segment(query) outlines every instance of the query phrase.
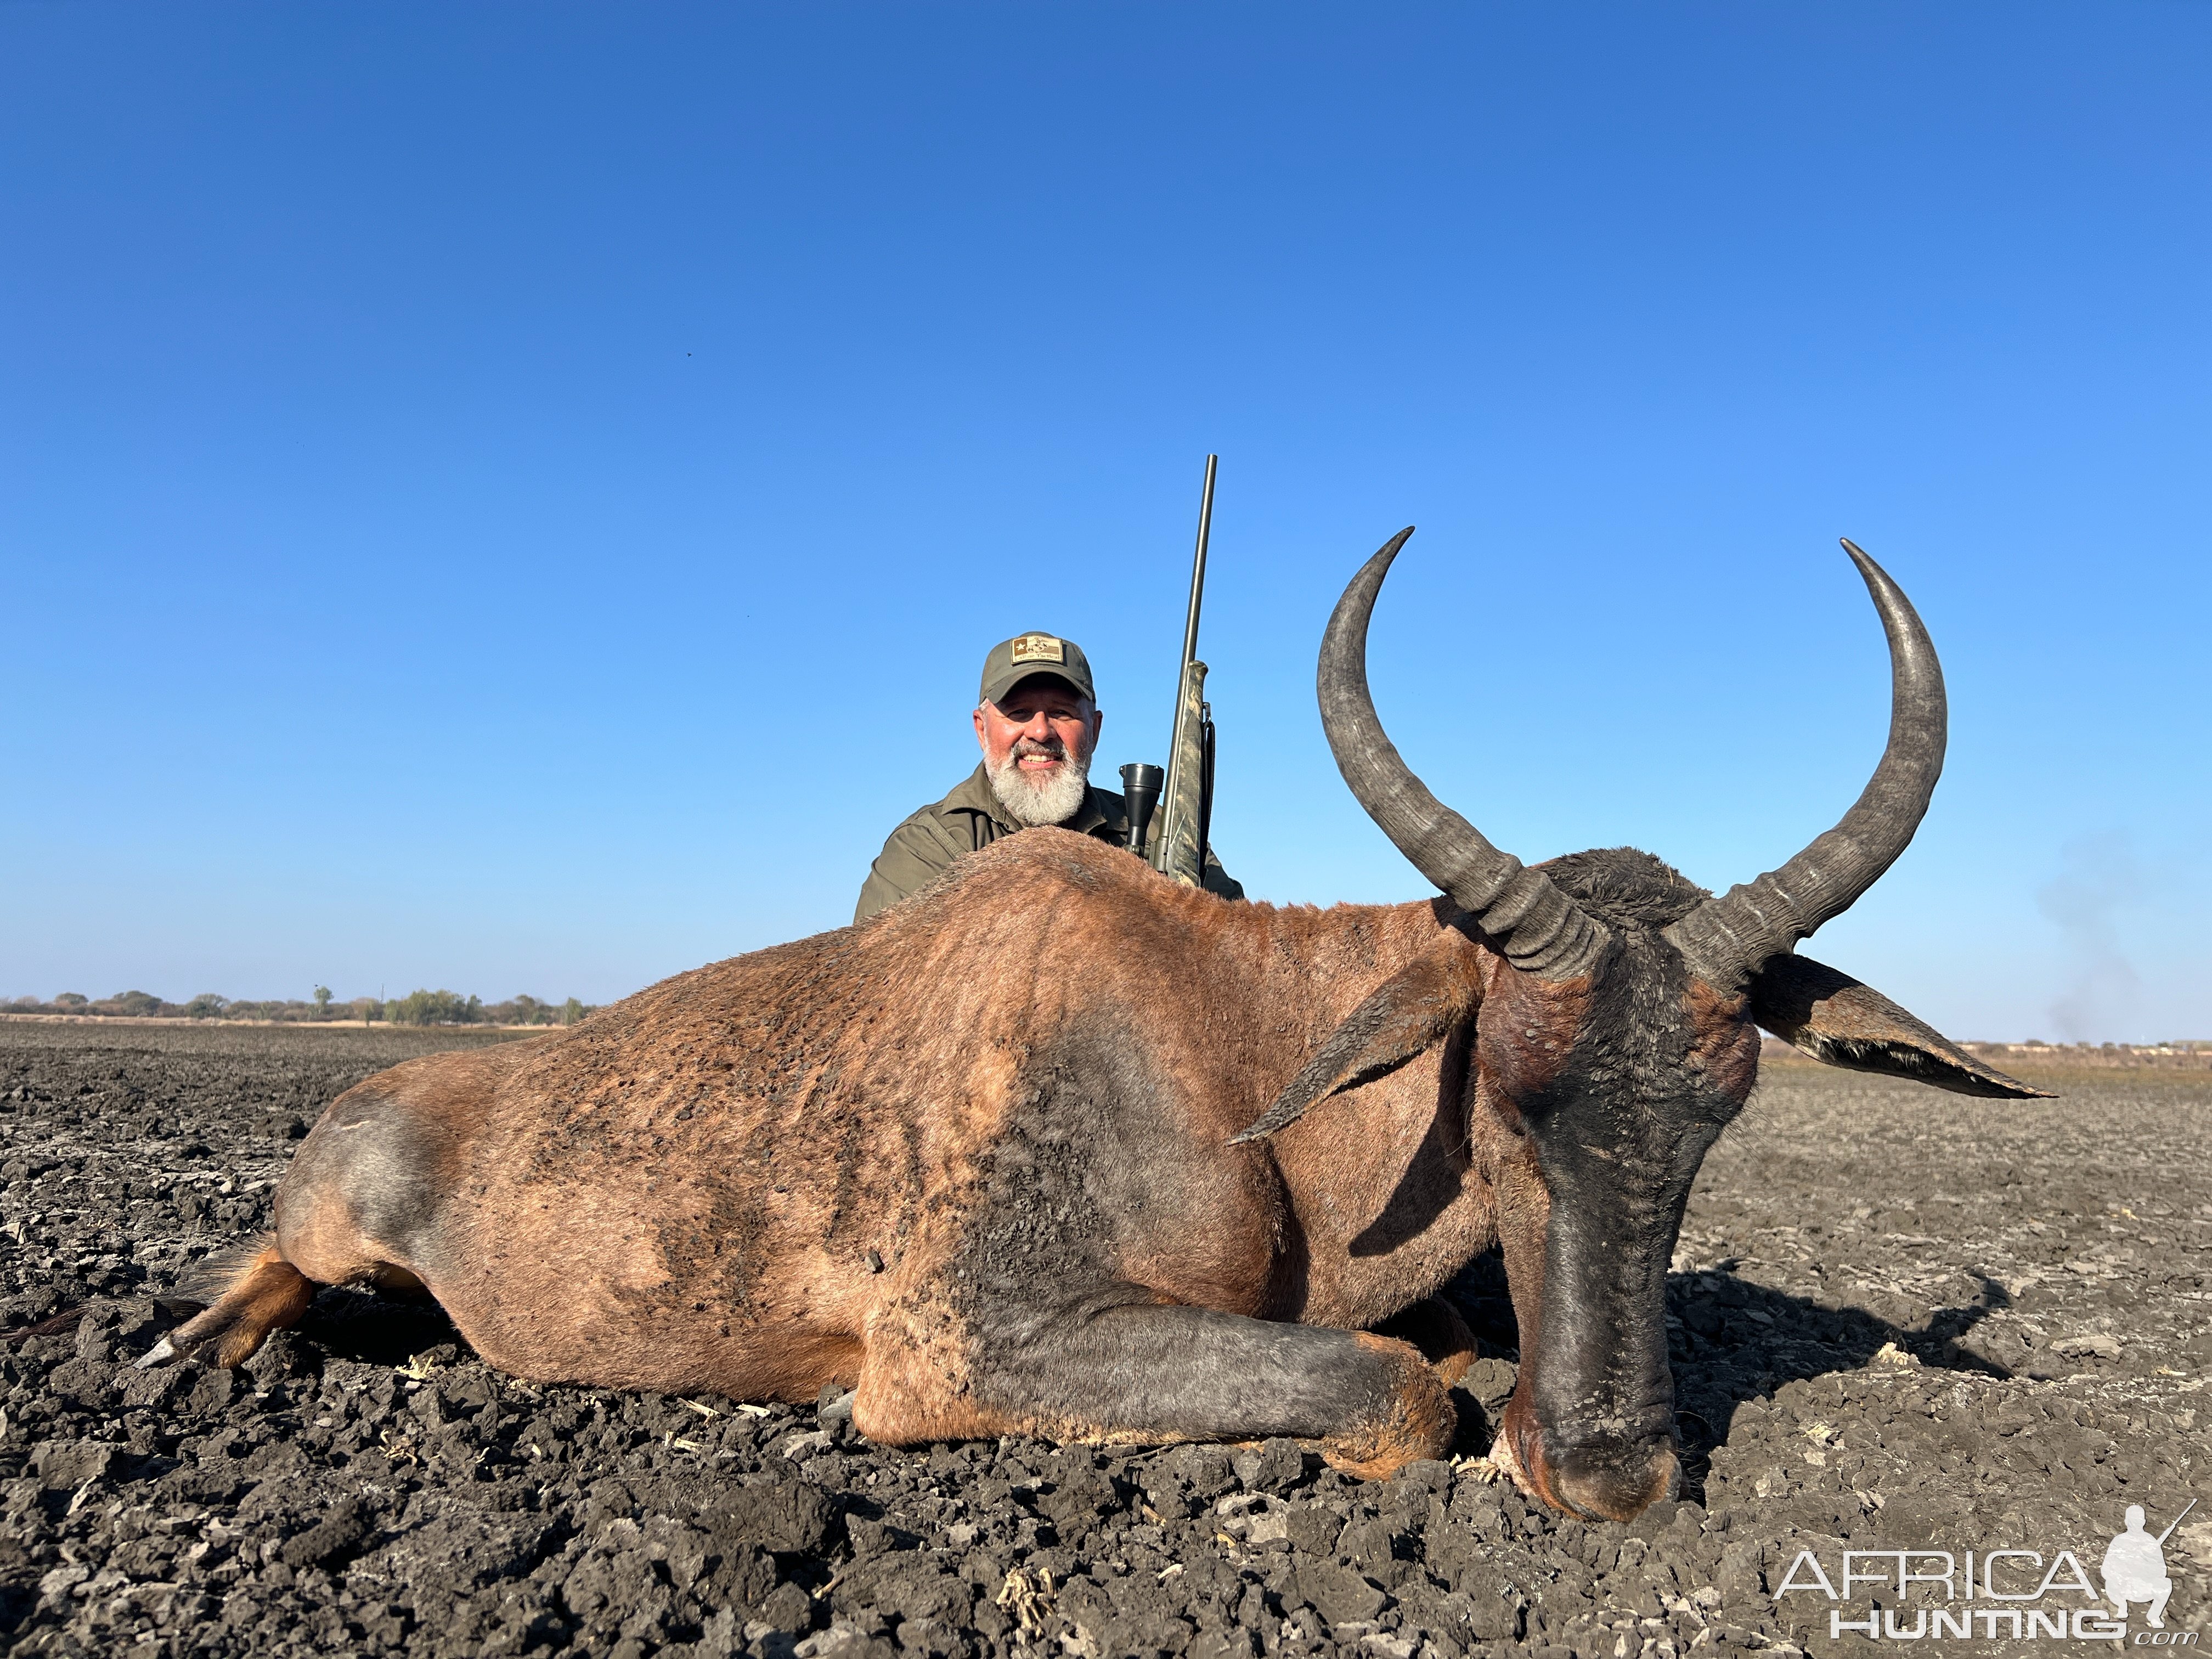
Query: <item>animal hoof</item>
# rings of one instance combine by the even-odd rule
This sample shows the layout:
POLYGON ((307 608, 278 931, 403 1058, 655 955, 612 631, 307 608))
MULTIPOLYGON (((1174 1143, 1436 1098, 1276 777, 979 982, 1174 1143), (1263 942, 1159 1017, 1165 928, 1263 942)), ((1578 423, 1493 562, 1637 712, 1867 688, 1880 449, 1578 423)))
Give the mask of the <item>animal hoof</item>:
POLYGON ((1449 1446, 1456 1429, 1456 1414, 1445 1388, 1415 1349, 1402 1342, 1363 1332, 1356 1336, 1360 1345, 1385 1358, 1396 1373, 1391 1391, 1377 1419, 1350 1426, 1322 1442, 1322 1454, 1330 1467, 1363 1480, 1387 1479, 1409 1461, 1440 1456, 1449 1446))
POLYGON ((177 1352, 168 1337, 165 1336, 135 1363, 137 1370, 149 1370, 176 1356, 177 1352))

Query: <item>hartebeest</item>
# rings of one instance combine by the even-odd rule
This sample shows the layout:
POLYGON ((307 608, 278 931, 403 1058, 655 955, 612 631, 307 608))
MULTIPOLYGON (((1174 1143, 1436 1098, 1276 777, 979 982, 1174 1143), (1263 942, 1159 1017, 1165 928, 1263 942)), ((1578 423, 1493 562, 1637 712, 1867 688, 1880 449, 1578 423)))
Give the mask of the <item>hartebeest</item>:
POLYGON ((695 969, 541 1039, 405 1062, 340 1096, 308 1136, 276 1197, 276 1229, 214 1303, 148 1357, 199 1350, 234 1364, 305 1310, 318 1282, 428 1291, 489 1362, 529 1378, 804 1400, 830 1382, 856 1385, 855 1425, 892 1444, 1015 1431, 1093 1442, 1306 1437, 1341 1468, 1376 1474, 1448 1446, 1455 1427, 1446 1384, 1468 1359, 1465 1327, 1430 1297, 1478 1253, 1502 1245, 1523 1359, 1493 1454, 1548 1504, 1584 1516, 1629 1517, 1673 1489, 1678 1474, 1662 1301, 1672 1246, 1698 1163, 1753 1087, 1762 1025, 1826 1061, 1982 1095, 2030 1096, 1865 986, 1792 953, 1794 944, 1850 904, 1905 848, 1926 807, 1945 750, 1945 694, 1934 649, 1903 592, 1848 542, 1887 631, 1893 674, 1891 737, 1871 783, 1839 824, 1779 869, 1717 899, 1641 851, 1588 851, 1527 869, 1430 794, 1382 733, 1365 683, 1371 605, 1409 530, 1370 560, 1336 606, 1320 655, 1321 712, 1340 769, 1360 803, 1443 897, 1392 907, 1274 908, 1182 889, 1097 841, 1046 830, 1002 841, 872 921, 695 969))

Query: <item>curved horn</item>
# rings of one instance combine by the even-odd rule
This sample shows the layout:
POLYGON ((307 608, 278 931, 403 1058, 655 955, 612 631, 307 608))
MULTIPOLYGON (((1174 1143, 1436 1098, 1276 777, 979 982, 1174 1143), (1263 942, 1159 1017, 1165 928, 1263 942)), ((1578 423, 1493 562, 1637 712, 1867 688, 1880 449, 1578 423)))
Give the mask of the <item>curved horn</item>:
POLYGON ((1491 844, 1470 823, 1437 800, 1407 766, 1384 732, 1371 701, 1364 661, 1371 608, 1391 563, 1413 530, 1409 526, 1385 544, 1351 580, 1327 628, 1319 659, 1317 688, 1323 726, 1341 774, 1362 807, 1421 873, 1462 906, 1516 967, 1554 980, 1577 977, 1593 967, 1609 935, 1543 876, 1491 844))
POLYGON ((1849 539, 1841 544, 1859 569, 1885 627, 1893 665, 1893 712, 1887 749, 1868 786, 1841 821, 1778 869, 1733 888, 1662 930, 1700 976, 1723 993, 1737 991, 1767 960, 1792 951, 1796 944, 1850 907, 1899 856, 1917 830, 1941 773, 1947 740, 1947 701, 1941 667, 1926 630, 1905 595, 1881 568, 1849 539))

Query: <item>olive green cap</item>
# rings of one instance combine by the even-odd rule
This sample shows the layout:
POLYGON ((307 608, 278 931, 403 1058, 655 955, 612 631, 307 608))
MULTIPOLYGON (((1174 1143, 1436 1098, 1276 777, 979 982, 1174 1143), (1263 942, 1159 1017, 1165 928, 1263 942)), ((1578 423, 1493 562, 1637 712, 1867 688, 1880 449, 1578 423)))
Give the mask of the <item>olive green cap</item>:
POLYGON ((1060 678, 1076 688, 1087 700, 1097 701, 1086 656, 1076 643, 1050 634, 1032 631, 995 645, 986 658, 981 681, 981 701, 994 703, 1021 681, 1038 673, 1060 678))

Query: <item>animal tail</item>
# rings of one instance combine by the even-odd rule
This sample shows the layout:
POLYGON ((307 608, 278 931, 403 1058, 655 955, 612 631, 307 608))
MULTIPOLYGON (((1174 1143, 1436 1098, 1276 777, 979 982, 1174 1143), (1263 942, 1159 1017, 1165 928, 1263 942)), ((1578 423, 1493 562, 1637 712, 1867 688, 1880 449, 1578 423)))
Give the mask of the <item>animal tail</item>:
POLYGON ((137 1363, 141 1370, 179 1357, 204 1357, 223 1368, 240 1365, 258 1351, 270 1332, 295 1324, 311 1303, 316 1286, 281 1255, 272 1234, 262 1234, 233 1249, 213 1254, 191 1268, 167 1301, 204 1310, 163 1338, 137 1363))
POLYGON ((188 1266, 173 1288, 155 1299, 167 1310, 178 1313, 197 1313, 217 1301, 275 1241, 274 1232, 264 1231, 210 1252, 188 1266))

